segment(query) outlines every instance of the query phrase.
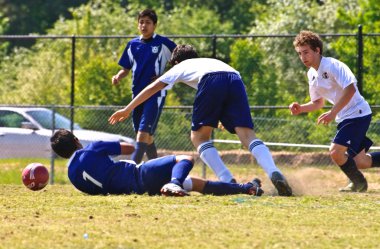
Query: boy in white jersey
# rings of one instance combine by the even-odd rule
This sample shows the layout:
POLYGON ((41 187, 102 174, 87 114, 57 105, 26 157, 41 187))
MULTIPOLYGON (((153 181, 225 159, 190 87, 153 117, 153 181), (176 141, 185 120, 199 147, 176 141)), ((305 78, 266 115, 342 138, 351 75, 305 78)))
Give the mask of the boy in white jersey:
POLYGON ((124 120, 130 115, 131 111, 155 93, 163 89, 171 89, 175 83, 182 82, 196 89, 197 89, 193 109, 191 139, 201 158, 215 173, 221 181, 228 182, 234 181, 231 173, 222 161, 218 153, 211 140, 211 136, 213 129, 218 127, 219 120, 230 133, 236 133, 243 145, 248 148, 260 165, 265 171, 281 196, 292 196, 292 191, 281 171, 275 165, 269 150, 260 139, 257 138, 253 129, 253 124, 247 97, 244 85, 239 73, 234 69, 220 60, 208 58, 199 58, 197 53, 191 45, 178 45, 172 53, 171 62, 175 66, 148 86, 123 109, 116 112, 109 118, 109 123, 114 124, 124 120))
POLYGON ((322 56, 323 44, 319 36, 311 31, 301 31, 294 40, 293 44, 301 60, 309 69, 307 74, 309 82, 309 90, 311 101, 304 104, 293 102, 289 107, 292 115, 314 111, 322 108, 326 100, 333 105, 331 109, 318 117, 317 123, 326 125, 335 120, 338 124, 336 134, 330 147, 330 157, 340 168, 352 182, 345 188, 340 191, 365 192, 368 188, 366 180, 364 176, 358 169, 363 169, 373 167, 378 167, 379 163, 380 153, 376 152, 370 154, 366 154, 373 142, 365 136, 370 124, 372 115, 371 109, 369 105, 359 92, 357 86, 357 80, 347 65, 336 59, 322 56))

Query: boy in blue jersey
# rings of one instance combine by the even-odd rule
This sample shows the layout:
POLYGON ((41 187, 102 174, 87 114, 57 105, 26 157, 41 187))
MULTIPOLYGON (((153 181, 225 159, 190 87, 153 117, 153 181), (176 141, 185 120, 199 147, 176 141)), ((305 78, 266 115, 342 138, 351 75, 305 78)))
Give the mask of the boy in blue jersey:
POLYGON ((85 193, 93 195, 120 194, 142 194, 147 193, 151 195, 161 194, 167 196, 187 196, 189 191, 196 191, 205 194, 221 195, 244 194, 261 196, 263 193, 260 180, 256 178, 251 182, 244 184, 229 183, 208 181, 200 178, 187 177, 194 164, 193 157, 184 155, 180 156, 167 156, 154 159, 138 165, 133 161, 113 161, 110 156, 131 154, 134 150, 133 145, 122 142, 106 142, 100 141, 92 143, 84 148, 78 139, 69 130, 61 129, 54 133, 50 140, 52 149, 60 156, 64 158, 70 158, 68 165, 68 176, 72 184, 79 190, 85 193))
POLYGON ((310 31, 301 31, 297 36, 293 42, 295 49, 304 65, 309 68, 307 75, 309 83, 310 102, 303 104, 294 101, 289 107, 292 115, 297 115, 321 109, 324 105, 325 99, 333 105, 329 111, 325 112, 318 117, 317 124, 327 125, 334 120, 338 123, 337 130, 330 147, 330 157, 340 168, 351 181, 350 185, 340 190, 347 192, 365 192, 368 187, 367 182, 364 176, 358 169, 362 169, 380 166, 380 152, 366 154, 373 142, 365 136, 370 124, 372 113, 368 103, 359 92, 357 86, 357 80, 347 65, 337 59, 322 56, 323 48, 323 43, 318 35, 310 31))
MULTIPOLYGON (((132 76, 132 89, 133 97, 138 95, 141 91, 155 79, 163 73, 167 63, 170 59, 171 54, 176 44, 167 38, 154 33, 157 23, 157 15, 153 10, 147 9, 139 13, 138 18, 138 29, 141 34, 141 36, 129 41, 119 61, 119 65, 123 68, 117 74, 112 77, 112 84, 117 85, 131 70, 132 76)), ((157 157, 157 150, 155 145, 153 136, 163 107, 166 95, 166 91, 160 91, 154 95, 147 101, 134 110, 133 115, 133 125, 137 135, 136 139, 137 143, 135 152, 131 157, 136 163, 140 163, 145 152, 149 160, 157 157)))
POLYGON ((267 174, 281 196, 292 196, 292 191, 287 181, 275 164, 269 150, 261 140, 256 137, 244 84, 238 71, 219 60, 208 58, 198 58, 198 54, 192 46, 188 45, 178 45, 174 50, 172 55, 171 62, 175 66, 147 87, 124 108, 114 113, 109 119, 110 124, 114 124, 127 118, 131 111, 157 92, 172 88, 175 83, 182 82, 196 89, 197 89, 193 109, 191 139, 201 158, 215 173, 221 181, 228 182, 235 181, 231 173, 226 166, 225 166, 211 140, 212 129, 217 128, 219 120, 230 133, 236 133, 242 143, 251 153, 257 160, 259 164, 267 174))

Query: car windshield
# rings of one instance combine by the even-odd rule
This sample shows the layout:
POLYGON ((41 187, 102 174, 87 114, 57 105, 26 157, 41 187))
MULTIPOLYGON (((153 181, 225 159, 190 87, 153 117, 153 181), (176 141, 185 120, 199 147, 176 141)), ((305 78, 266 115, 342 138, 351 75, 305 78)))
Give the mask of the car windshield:
MULTIPOLYGON (((50 110, 33 110, 31 111, 27 111, 28 116, 29 115, 39 123, 43 128, 48 129, 53 129, 52 124, 52 111, 50 110)), ((55 129, 63 128, 64 129, 68 129, 69 131, 70 127, 71 121, 67 118, 57 113, 55 113, 55 129)), ((81 129, 79 125, 78 124, 74 124, 74 129, 81 129)))

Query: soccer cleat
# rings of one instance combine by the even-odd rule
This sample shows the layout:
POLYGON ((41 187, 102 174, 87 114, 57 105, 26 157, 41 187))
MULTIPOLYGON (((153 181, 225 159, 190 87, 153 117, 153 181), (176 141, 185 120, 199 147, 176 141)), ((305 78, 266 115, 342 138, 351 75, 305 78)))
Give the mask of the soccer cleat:
POLYGON ((261 189, 261 180, 257 178, 256 178, 251 182, 247 183, 247 185, 250 185, 250 189, 249 187, 247 194, 251 195, 260 196, 265 192, 261 189))
POLYGON ((180 186, 176 184, 172 183, 166 183, 161 189, 161 194, 165 196, 174 196, 179 197, 188 196, 189 194, 180 186))
POLYGON ((230 181, 230 183, 237 183, 236 179, 234 178, 233 177, 230 181))
POLYGON ((339 189, 340 192, 366 192, 368 188, 368 186, 367 181, 361 182, 363 183, 357 184, 355 185, 354 183, 350 181, 348 185, 346 187, 342 188, 339 189))
POLYGON ((271 180, 278 192, 279 196, 292 196, 292 190, 285 178, 280 172, 273 172, 271 178, 271 180))

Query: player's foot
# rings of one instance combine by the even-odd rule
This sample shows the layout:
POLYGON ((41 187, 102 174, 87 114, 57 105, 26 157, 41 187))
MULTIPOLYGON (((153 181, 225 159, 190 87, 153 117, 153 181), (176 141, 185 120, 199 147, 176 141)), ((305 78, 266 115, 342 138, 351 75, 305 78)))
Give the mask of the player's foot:
POLYGON ((247 185, 251 185, 251 187, 249 188, 247 193, 250 195, 261 196, 264 192, 261 188, 261 180, 257 178, 256 178, 251 182, 247 183, 247 185))
POLYGON ((172 183, 166 183, 161 189, 161 194, 165 196, 179 196, 177 197, 187 196, 189 195, 182 187, 176 184, 172 183))
POLYGON ((272 173, 271 180, 278 192, 279 196, 292 196, 292 190, 285 178, 281 173, 276 171, 272 173))
POLYGON ((350 181, 348 185, 346 187, 342 188, 339 189, 340 192, 366 192, 368 188, 368 184, 366 180, 363 182, 358 184, 354 184, 354 183, 350 181))

